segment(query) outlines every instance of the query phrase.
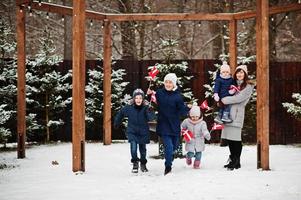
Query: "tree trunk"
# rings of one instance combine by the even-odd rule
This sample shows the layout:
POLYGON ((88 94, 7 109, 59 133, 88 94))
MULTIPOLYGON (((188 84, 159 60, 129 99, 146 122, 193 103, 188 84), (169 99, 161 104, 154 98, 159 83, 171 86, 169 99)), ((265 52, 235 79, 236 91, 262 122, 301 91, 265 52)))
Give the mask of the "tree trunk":
MULTIPOLYGON (((135 37, 135 28, 133 24, 133 22, 121 22, 121 33, 122 53, 122 59, 137 59, 137 51, 135 37)), ((121 1, 118 1, 120 13, 132 13, 133 9, 132 10, 131 0, 120 0, 121 1)))
MULTIPOLYGON (((72 60, 72 17, 66 15, 65 17, 64 15, 64 60, 72 60)), ((69 4, 68 3, 69 0, 63 0, 63 5, 69 4)))
POLYGON ((49 98, 48 93, 46 90, 45 99, 45 116, 46 132, 46 142, 49 142, 50 140, 50 129, 48 125, 49 119, 49 107, 48 102, 49 104, 49 98))

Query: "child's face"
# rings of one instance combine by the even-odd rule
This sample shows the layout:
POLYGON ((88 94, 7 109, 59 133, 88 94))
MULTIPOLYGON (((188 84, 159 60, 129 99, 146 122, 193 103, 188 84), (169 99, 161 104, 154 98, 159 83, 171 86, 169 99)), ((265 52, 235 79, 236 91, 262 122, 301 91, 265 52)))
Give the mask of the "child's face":
POLYGON ((140 106, 142 104, 143 100, 143 99, 142 95, 136 95, 134 99, 136 105, 140 106))
POLYGON ((201 117, 198 116, 190 116, 191 120, 194 121, 200 120, 198 119, 201 117))
POLYGON ((230 72, 226 70, 223 70, 219 73, 224 77, 231 75, 230 74, 230 72))
POLYGON ((169 91, 173 90, 174 86, 172 81, 168 80, 165 80, 164 85, 166 90, 169 91))

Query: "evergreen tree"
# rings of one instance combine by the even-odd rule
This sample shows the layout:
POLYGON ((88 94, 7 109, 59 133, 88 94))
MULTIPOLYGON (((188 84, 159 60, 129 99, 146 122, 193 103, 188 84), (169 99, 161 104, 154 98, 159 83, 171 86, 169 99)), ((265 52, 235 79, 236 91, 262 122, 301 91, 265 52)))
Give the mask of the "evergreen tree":
POLYGON ((39 117, 38 124, 41 126, 38 126, 40 130, 39 133, 42 133, 41 138, 45 138, 46 135, 46 142, 50 141, 50 136, 52 132, 58 127, 64 124, 64 122, 59 114, 63 111, 66 106, 71 103, 71 98, 67 98, 67 93, 71 88, 70 81, 71 73, 70 71, 65 74, 63 74, 57 70, 59 62, 63 59, 61 57, 54 54, 55 50, 55 46, 50 34, 50 31, 46 28, 44 31, 43 36, 40 40, 40 49, 38 54, 29 63, 30 66, 26 74, 27 86, 27 96, 31 99, 29 102, 29 109, 33 109, 39 117))
POLYGON ((286 108, 287 112, 291 114, 297 119, 301 120, 301 94, 299 93, 293 93, 292 96, 293 99, 295 99, 296 103, 287 103, 289 102, 282 103, 283 107, 286 108))
MULTIPOLYGON (((103 117, 103 66, 97 65, 95 69, 92 70, 88 70, 88 84, 85 89, 87 94, 86 99, 86 120, 88 123, 88 128, 92 128, 93 132, 98 132, 102 123, 103 117)), ((121 69, 115 70, 113 69, 111 74, 112 90, 112 98, 111 102, 112 112, 112 116, 114 116, 116 112, 120 110, 121 106, 128 100, 128 94, 123 97, 125 89, 129 82, 123 82, 123 78, 126 74, 125 69, 121 69)))

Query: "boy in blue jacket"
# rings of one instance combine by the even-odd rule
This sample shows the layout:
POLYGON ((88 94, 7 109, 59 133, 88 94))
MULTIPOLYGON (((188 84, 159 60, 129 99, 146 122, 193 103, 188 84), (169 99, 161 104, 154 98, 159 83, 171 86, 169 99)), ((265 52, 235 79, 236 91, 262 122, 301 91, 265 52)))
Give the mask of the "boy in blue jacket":
POLYGON ((155 119, 155 112, 151 111, 148 105, 144 99, 144 92, 140 89, 136 89, 133 93, 133 103, 129 105, 124 106, 117 114, 114 121, 114 127, 118 127, 122 122, 123 118, 128 117, 128 125, 126 131, 130 145, 131 159, 132 164, 133 162, 133 166, 132 173, 138 173, 139 165, 140 160, 140 168, 142 172, 147 172, 148 170, 146 166, 147 161, 146 156, 146 144, 150 143, 150 138, 148 121, 151 121, 155 119), (139 146, 140 158, 138 158, 137 153, 138 146, 139 146))
MULTIPOLYGON (((184 103, 183 99, 179 91, 176 83, 177 81, 177 77, 175 73, 170 73, 165 76, 164 81, 164 87, 156 91, 156 96, 158 107, 158 115, 156 131, 161 138, 164 146, 165 168, 164 175, 165 175, 171 172, 172 168, 173 155, 179 144, 180 134, 180 125, 181 121, 180 116, 187 116, 189 109, 184 103)), ((152 94, 153 92, 153 91, 149 89, 146 94, 152 94)))

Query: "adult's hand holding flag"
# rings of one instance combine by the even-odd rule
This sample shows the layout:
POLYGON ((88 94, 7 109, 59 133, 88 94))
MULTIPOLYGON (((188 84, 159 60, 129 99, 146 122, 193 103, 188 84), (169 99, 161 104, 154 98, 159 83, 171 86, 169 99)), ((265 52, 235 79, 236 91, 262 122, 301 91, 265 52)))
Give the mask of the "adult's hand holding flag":
POLYGON ((211 131, 209 132, 216 130, 223 130, 224 129, 224 125, 222 124, 221 124, 214 123, 212 129, 211 127, 211 131))

